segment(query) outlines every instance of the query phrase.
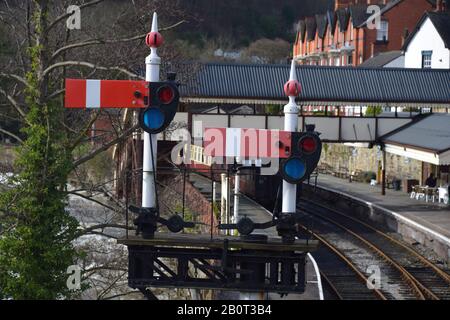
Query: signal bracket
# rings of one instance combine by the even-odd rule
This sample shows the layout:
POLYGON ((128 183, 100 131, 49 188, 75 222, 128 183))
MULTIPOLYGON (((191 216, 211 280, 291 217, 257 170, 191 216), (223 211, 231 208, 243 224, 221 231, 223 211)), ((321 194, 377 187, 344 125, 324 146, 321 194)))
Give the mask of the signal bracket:
POLYGON ((134 224, 137 226, 136 235, 142 234, 143 239, 153 239, 156 231, 158 222, 163 225, 167 227, 172 233, 177 233, 182 231, 186 228, 195 228, 195 223, 191 222, 187 222, 183 220, 183 218, 178 215, 174 215, 167 219, 160 217, 156 208, 140 208, 132 205, 128 207, 130 211, 138 215, 136 219, 134 220, 134 224))

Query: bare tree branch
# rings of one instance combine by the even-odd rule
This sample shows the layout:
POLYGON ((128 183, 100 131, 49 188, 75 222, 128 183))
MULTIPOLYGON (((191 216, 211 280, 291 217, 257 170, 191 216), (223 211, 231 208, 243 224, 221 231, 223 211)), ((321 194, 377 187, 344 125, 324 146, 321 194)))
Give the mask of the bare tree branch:
POLYGON ((132 291, 128 291, 123 293, 117 294, 107 297, 103 297, 102 300, 110 300, 118 298, 123 296, 127 296, 131 294, 142 294, 138 291, 134 291, 136 290, 132 291))
POLYGON ((130 77, 145 80, 145 78, 138 75, 130 71, 120 67, 106 67, 98 66, 92 63, 83 61, 66 61, 62 62, 59 62, 52 65, 43 71, 42 76, 43 77, 47 76, 52 70, 63 67, 70 66, 83 66, 88 67, 93 69, 109 71, 118 71, 127 75, 130 77))
POLYGON ((88 155, 79 159, 74 162, 73 167, 74 168, 92 159, 97 155, 107 150, 112 146, 115 145, 125 139, 136 130, 139 128, 139 124, 137 124, 122 133, 120 136, 104 145, 98 149, 94 151, 88 155))
POLYGON ((109 223, 104 223, 106 224, 101 224, 89 227, 82 230, 81 234, 86 234, 99 229, 112 228, 128 230, 134 230, 134 228, 129 226, 109 223))
POLYGON ((79 234, 82 235, 98 235, 103 237, 117 240, 119 238, 117 237, 103 233, 104 232, 90 231, 89 233, 79 234))
POLYGON ((0 93, 4 95, 10 103, 23 118, 26 122, 26 115, 24 111, 16 100, 5 91, 4 90, 0 88, 0 93))
POLYGON ((73 150, 82 140, 86 134, 87 132, 92 126, 98 118, 100 114, 100 112, 95 112, 95 114, 93 115, 88 123, 71 145, 70 150, 73 150))
POLYGON ((116 211, 115 210, 114 208, 103 203, 91 197, 86 196, 79 193, 73 192, 68 192, 68 194, 72 194, 74 195, 82 198, 93 202, 98 204, 112 211, 116 211))
POLYGON ((19 137, 12 133, 8 131, 1 128, 0 127, 0 132, 12 137, 21 143, 23 143, 23 140, 19 138, 19 137))
POLYGON ((118 277, 105 289, 100 294, 99 293, 98 300, 100 300, 109 292, 110 292, 114 285, 124 277, 127 273, 127 271, 125 271, 118 277))
MULTIPOLYGON (((130 42, 132 41, 145 39, 147 34, 142 34, 134 36, 120 39, 94 39, 88 40, 81 42, 68 45, 60 48, 54 52, 51 59, 53 60, 61 54, 62 52, 73 49, 92 45, 109 44, 125 42, 130 42)), ((161 31, 169 30, 175 28, 180 25, 187 22, 186 20, 182 20, 168 27, 159 29, 161 31)))
POLYGON ((6 74, 2 72, 0 73, 0 77, 8 78, 16 80, 22 83, 23 84, 27 87, 29 87, 29 83, 26 80, 26 79, 18 75, 14 74, 6 74))
MULTIPOLYGON (((73 13, 66 13, 59 16, 51 23, 49 25, 44 32, 45 33, 47 33, 60 22, 70 17, 73 13)), ((95 0, 90 2, 89 2, 79 6, 80 10, 81 10, 88 7, 93 6, 102 2, 106 0, 95 0)))
POLYGON ((65 89, 61 89, 59 90, 58 90, 50 94, 50 95, 46 98, 50 100, 64 93, 65 93, 65 89))

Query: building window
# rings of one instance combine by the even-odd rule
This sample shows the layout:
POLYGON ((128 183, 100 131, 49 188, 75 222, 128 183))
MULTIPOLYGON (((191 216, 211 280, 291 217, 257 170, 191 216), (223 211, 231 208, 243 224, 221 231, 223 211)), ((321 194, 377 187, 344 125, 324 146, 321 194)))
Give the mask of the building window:
POLYGON ((353 66, 353 56, 351 53, 348 57, 348 59, 347 64, 351 66, 352 64, 353 66))
POLYGON ((389 26, 388 21, 381 21, 380 23, 380 27, 381 28, 377 29, 377 41, 388 41, 388 28, 389 26))
POLYGON ((335 58, 335 66, 340 66, 340 62, 341 58, 340 57, 336 57, 338 58, 335 58))
POLYGON ((425 69, 431 69, 432 55, 432 51, 422 51, 422 68, 425 69))

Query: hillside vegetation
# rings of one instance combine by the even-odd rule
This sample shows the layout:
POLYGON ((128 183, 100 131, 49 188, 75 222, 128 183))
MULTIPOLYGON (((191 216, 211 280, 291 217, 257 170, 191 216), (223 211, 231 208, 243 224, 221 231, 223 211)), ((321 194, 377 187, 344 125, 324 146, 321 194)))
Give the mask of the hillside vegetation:
POLYGON ((303 17, 325 12, 328 9, 332 9, 334 5, 334 0, 285 0, 281 1, 265 0, 229 0, 225 1, 213 0, 184 0, 179 3, 180 9, 184 12, 188 22, 179 27, 169 37, 183 52, 187 52, 190 58, 194 60, 209 61, 236 60, 241 62, 274 63, 284 62, 290 57, 292 44, 295 38, 296 22, 303 17), (220 57, 213 54, 218 48, 231 54, 232 58, 220 57))
POLYGON ((196 23, 191 23, 180 29, 184 38, 196 42, 203 41, 204 39, 219 38, 228 38, 236 46, 247 46, 252 42, 261 38, 267 38, 271 39, 280 38, 291 42, 294 34, 293 24, 304 16, 312 15, 323 12, 329 8, 333 8, 334 0, 283 0, 279 1, 267 0, 229 0, 225 1, 213 0, 182 0, 181 7, 188 13, 194 15, 199 19, 196 23))

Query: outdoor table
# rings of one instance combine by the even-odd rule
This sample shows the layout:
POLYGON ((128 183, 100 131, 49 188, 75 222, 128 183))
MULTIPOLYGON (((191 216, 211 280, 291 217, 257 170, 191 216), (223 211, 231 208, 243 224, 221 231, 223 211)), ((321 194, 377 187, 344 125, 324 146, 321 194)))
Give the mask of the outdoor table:
POLYGON ((415 197, 417 199, 415 200, 425 199, 426 202, 428 202, 430 198, 431 198, 434 203, 438 193, 438 188, 425 186, 414 186, 413 189, 414 190, 411 194, 411 198, 415 197))

